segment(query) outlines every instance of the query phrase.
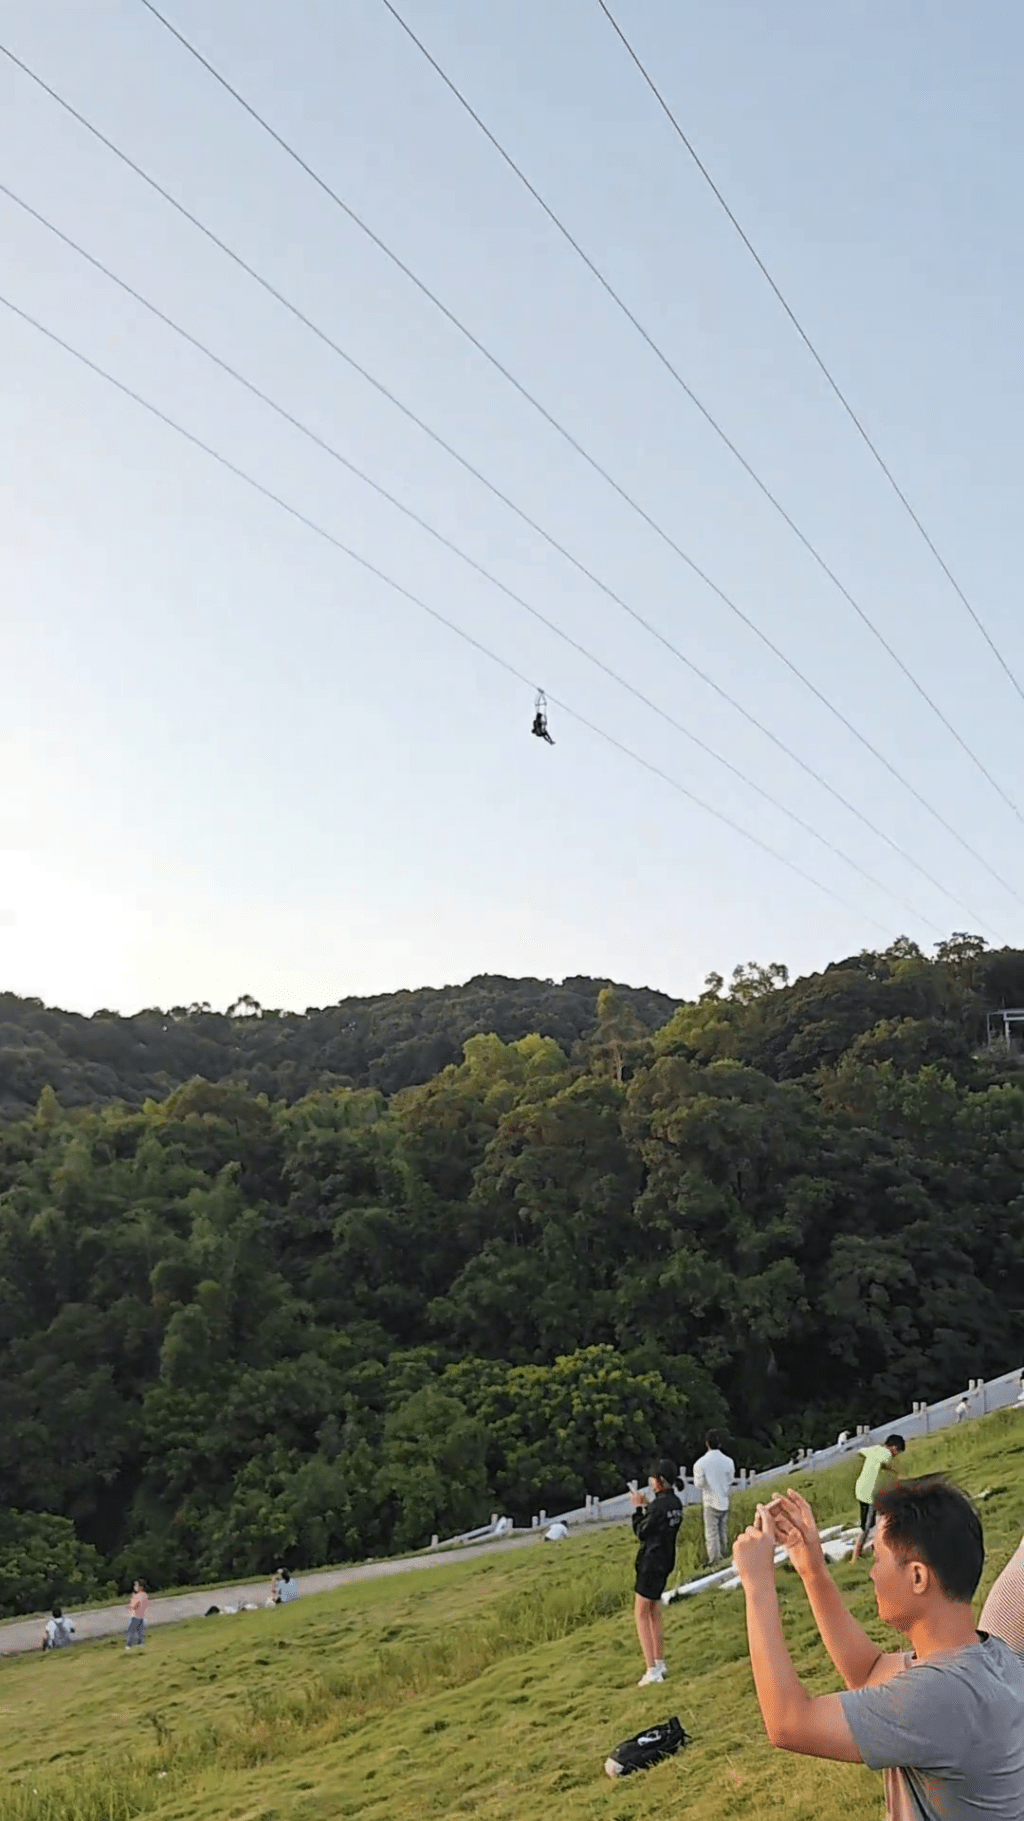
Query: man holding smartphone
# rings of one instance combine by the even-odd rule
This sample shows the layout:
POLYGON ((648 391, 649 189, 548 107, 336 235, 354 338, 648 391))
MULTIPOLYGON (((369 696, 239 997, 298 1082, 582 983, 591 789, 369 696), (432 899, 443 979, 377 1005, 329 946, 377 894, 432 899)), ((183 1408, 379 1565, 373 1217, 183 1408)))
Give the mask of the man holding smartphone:
POLYGON ((1005 1642, 976 1628, 971 1602, 985 1561, 981 1523, 965 1494, 938 1475, 896 1482, 877 1495, 878 1530, 872 1574, 879 1619, 907 1637, 911 1648, 885 1652, 854 1619, 828 1569, 811 1506, 793 1490, 758 1508, 754 1522, 734 1544, 733 1559, 745 1592, 751 1663, 757 1696, 770 1742, 785 1750, 885 1771, 886 1821, 1019 1821, 1024 1812, 1024 1667, 1005 1642), (814 1696, 801 1683, 784 1638, 775 1579, 775 1548, 781 1542, 803 1584, 822 1640, 846 1686, 845 1692, 814 1696))

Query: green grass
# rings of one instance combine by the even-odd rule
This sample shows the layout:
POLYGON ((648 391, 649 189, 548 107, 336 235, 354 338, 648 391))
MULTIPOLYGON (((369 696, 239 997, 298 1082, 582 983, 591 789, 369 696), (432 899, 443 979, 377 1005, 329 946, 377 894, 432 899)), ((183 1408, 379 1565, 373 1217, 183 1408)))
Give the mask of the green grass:
MULTIPOLYGON (((655 1803, 706 1821, 778 1816, 811 1821, 842 1809, 845 1821, 878 1821, 881 1780, 862 1768, 824 1765, 774 1752, 764 1739, 747 1662, 742 1594, 712 1593, 676 1604, 665 1614, 669 1683, 646 1691, 634 1687, 642 1666, 632 1626, 631 1537, 617 1526, 550 1546, 363 1583, 284 1608, 153 1629, 146 1655, 127 1657, 118 1639, 0 1663, 0 1821, 320 1821, 415 1821, 435 1815, 475 1821, 633 1821, 655 1803), (678 1713, 694 1742, 685 1753, 646 1776, 612 1784, 601 1772, 608 1750, 647 1721, 678 1713)), ((971 1493, 993 1489, 982 1506, 989 1552, 984 1593, 1024 1529, 1024 1416, 1012 1410, 910 1447, 906 1472, 948 1468, 971 1493)), ((801 1672, 816 1693, 837 1686, 794 1575, 779 1571, 786 1629, 801 1672)), ((812 1499, 823 1523, 855 1517, 853 1462, 813 1481, 812 1499)), ((865 1567, 845 1564, 836 1573, 859 1617, 882 1641, 865 1567)), ((702 1553, 697 1513, 685 1522, 679 1560, 684 1576, 697 1570, 702 1553)))

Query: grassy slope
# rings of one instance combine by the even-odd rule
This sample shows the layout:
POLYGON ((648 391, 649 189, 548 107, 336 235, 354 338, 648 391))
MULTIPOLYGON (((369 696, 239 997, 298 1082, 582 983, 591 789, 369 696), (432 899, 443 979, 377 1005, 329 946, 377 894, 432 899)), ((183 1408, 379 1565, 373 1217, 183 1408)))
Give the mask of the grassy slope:
MULTIPOLYGON (((143 1813, 167 1821, 298 1821, 351 1816, 367 1821, 415 1821, 432 1815, 510 1821, 556 1812, 560 1821, 628 1821, 665 1799, 679 1818, 775 1817, 781 1805, 797 1821, 843 1810, 846 1821, 878 1821, 881 1780, 862 1769, 817 1764, 773 1752, 764 1741, 747 1664, 741 1594, 709 1594, 673 1607, 666 1615, 669 1684, 642 1692, 634 1686, 642 1665, 631 1626, 631 1539, 619 1526, 549 1548, 366 1583, 280 1609, 156 1630, 145 1656, 127 1659, 121 1644, 107 1641, 0 1665, 0 1821, 124 1821, 143 1813), (600 1769, 610 1747, 645 1723, 677 1712, 695 1741, 683 1755, 646 1776, 613 1785, 600 1769)), ((949 1469, 971 1493, 994 1488, 983 1506, 989 1555, 983 1592, 1018 1541, 1024 1522, 1024 1415, 1012 1410, 911 1447, 907 1472, 949 1469)), ((800 1667, 815 1692, 836 1686, 794 1576, 780 1571, 786 1627, 800 1667)), ((812 1497, 823 1522, 854 1515, 853 1464, 817 1478, 812 1497)), ((881 1639, 865 1568, 843 1565, 837 1575, 860 1618, 881 1639)), ((700 1561, 696 1514, 688 1515, 679 1555, 684 1575, 700 1561)))

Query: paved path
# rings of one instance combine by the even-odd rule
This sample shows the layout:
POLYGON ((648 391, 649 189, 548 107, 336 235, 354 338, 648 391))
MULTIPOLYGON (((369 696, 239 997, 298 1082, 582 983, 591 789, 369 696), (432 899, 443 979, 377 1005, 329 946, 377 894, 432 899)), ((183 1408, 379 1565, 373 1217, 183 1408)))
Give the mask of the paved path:
MULTIPOLYGON (((544 1532, 533 1530, 499 1540, 403 1558, 388 1559, 342 1568, 297 1575, 301 1593, 316 1594, 358 1582, 419 1570, 426 1570, 495 1553, 517 1550, 540 1539, 544 1532)), ((268 1596, 269 1576, 265 1576, 257 1583, 152 1598, 147 1615, 147 1626, 178 1622, 203 1616, 211 1605, 236 1606, 248 1601, 263 1606, 268 1596)), ((126 1627, 127 1601, 123 1607, 108 1607, 86 1612, 73 1611, 77 1641, 121 1634, 126 1627)), ((0 1626, 0 1657, 39 1649, 45 1620, 42 1615, 0 1626)))

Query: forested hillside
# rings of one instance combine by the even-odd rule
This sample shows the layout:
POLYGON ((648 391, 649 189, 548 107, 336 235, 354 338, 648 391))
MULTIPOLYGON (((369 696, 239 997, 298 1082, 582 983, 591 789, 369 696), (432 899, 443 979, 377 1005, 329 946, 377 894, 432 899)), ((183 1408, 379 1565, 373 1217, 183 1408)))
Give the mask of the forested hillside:
MULTIPOLYGON (((377 1087, 387 1094, 425 1081, 462 1056, 462 1044, 475 1034, 494 1033, 507 1042, 535 1032, 555 1039, 566 1051, 593 1030, 598 992, 613 983, 581 977, 560 982, 481 975, 460 986, 346 999, 333 1006, 298 1014, 265 1009, 247 995, 222 1015, 203 1004, 150 1009, 128 1017, 103 1010, 89 1017, 44 1006, 41 1001, 0 993, 0 1116, 15 1117, 34 1108, 44 1086, 52 1086, 66 1109, 118 1100, 135 1107, 200 1075, 209 1081, 235 1080, 273 1099, 294 1100, 314 1088, 340 1085, 377 1087)), ((648 1031, 664 1023, 678 1002, 656 991, 617 987, 648 1031)))
POLYGON ((227 1081, 194 1080, 145 1105, 68 1110, 48 1085, 29 1116, 0 1127, 0 1606, 9 1611, 141 1573, 157 1585, 388 1551, 473 1523, 499 1507, 521 1517, 620 1486, 658 1447, 691 1459, 709 1419, 728 1427, 746 1464, 1024 1361, 1024 1075, 1017 1056, 980 1047, 986 1006, 1024 1002, 1024 955, 956 937, 929 961, 906 941, 789 985, 783 969, 742 968, 651 1032, 625 995, 607 990, 590 1009, 590 1037, 475 1035, 458 1063, 389 1096, 374 1086, 330 1086, 273 1100, 227 1081))

